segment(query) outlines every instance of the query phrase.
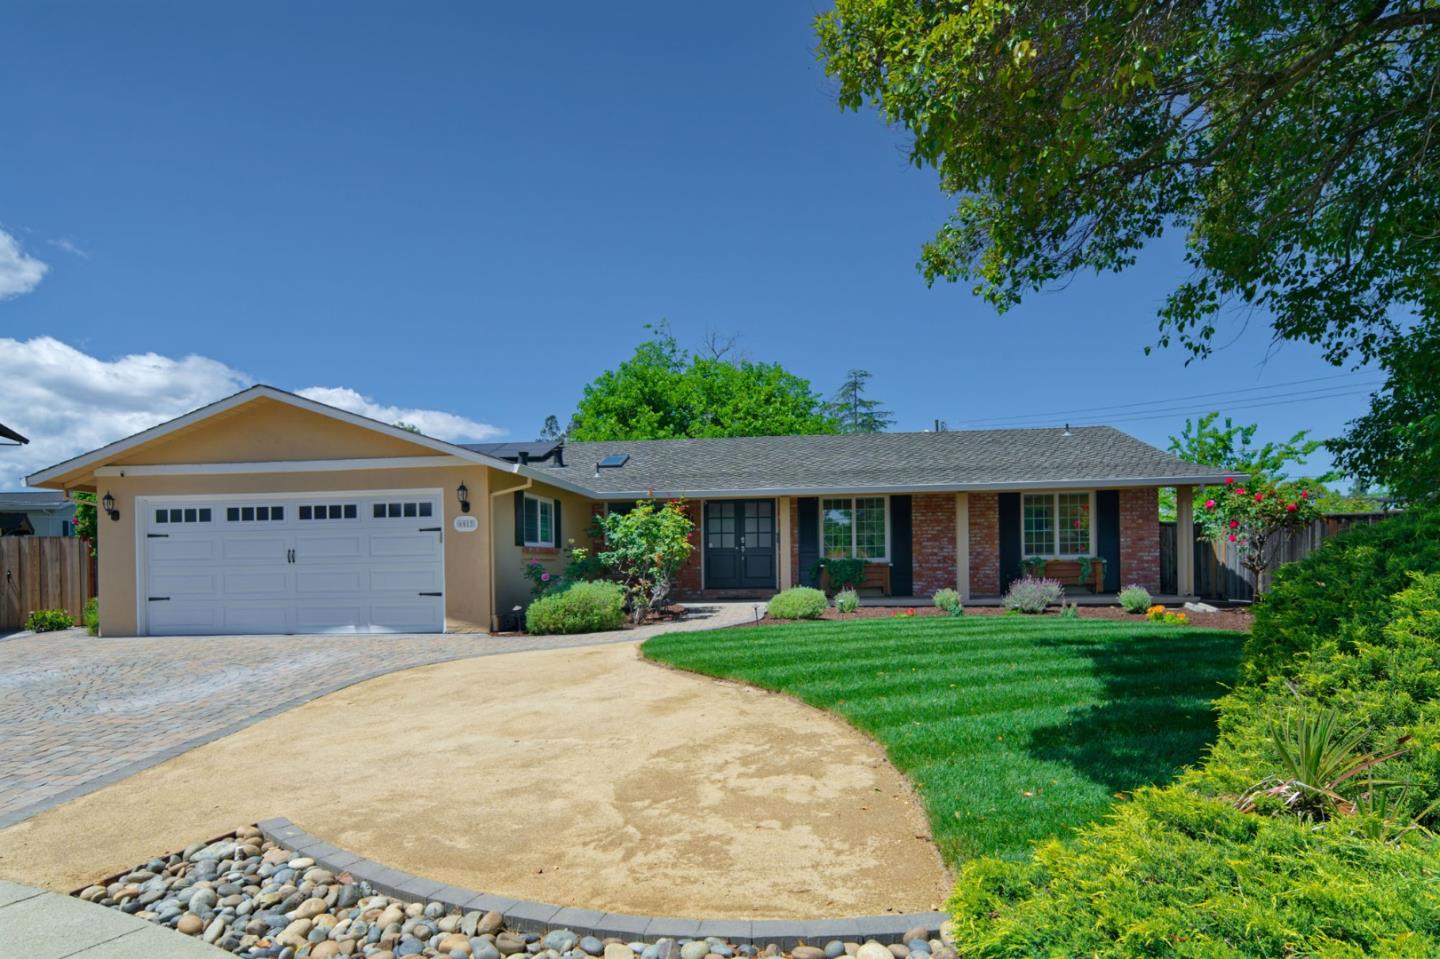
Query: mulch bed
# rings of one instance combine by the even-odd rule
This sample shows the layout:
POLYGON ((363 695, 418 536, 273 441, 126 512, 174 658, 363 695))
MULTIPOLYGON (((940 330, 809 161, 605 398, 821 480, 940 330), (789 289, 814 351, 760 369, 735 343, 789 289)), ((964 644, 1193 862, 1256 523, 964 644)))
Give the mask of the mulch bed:
MULTIPOLYGON (((1191 625, 1205 628, 1250 631, 1253 621, 1253 615, 1248 607, 1221 608, 1216 613, 1200 613, 1185 611, 1191 625)), ((916 617, 945 616, 945 612, 932 606, 900 607, 862 606, 857 612, 845 614, 840 613, 832 607, 827 608, 821 619, 835 621, 884 618, 902 618, 896 614, 908 614, 912 608, 916 617)), ((1078 616, 1083 619, 1129 620, 1138 623, 1144 622, 1143 616, 1128 613, 1118 606, 1077 606, 1078 616)), ((997 616, 1010 615, 1009 611, 1000 606, 966 606, 964 616, 997 616)), ((773 618, 767 615, 758 622, 746 622, 740 625, 746 627, 792 623, 798 621, 773 618)), ((1035 616, 1054 618, 1059 617, 1059 608, 1053 608, 1035 616)))

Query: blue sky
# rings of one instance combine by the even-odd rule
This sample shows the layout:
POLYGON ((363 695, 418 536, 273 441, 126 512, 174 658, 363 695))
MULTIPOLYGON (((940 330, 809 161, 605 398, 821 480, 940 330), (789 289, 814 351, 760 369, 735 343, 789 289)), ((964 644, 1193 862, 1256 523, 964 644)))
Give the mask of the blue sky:
POLYGON ((1087 276, 1001 316, 960 286, 927 289, 914 268, 919 248, 951 208, 930 174, 906 163, 903 139, 871 113, 842 113, 814 55, 811 20, 821 3, 772 1, 713 4, 19 3, 0 10, 0 87, 8 92, 0 165, 0 231, 0 338, 9 338, 0 419, 37 438, 34 450, 0 452, 0 485, 17 486, 18 475, 255 381, 321 393, 361 410, 422 417, 435 433, 532 437, 547 413, 569 414, 584 383, 628 354, 648 323, 667 318, 684 344, 697 347, 707 330, 738 334, 747 356, 781 362, 829 394, 852 365, 873 371, 872 393, 896 411, 899 426, 1109 421, 1161 446, 1189 413, 1224 406, 1276 438, 1304 427, 1332 436, 1364 408, 1365 396, 1293 395, 1298 391, 1356 392, 1377 378, 1365 375, 1287 386, 1336 373, 1308 349, 1289 345, 1268 357, 1265 323, 1222 331, 1225 350, 1187 369, 1178 351, 1142 354, 1155 335, 1155 308, 1184 269, 1179 238, 1161 240, 1125 275, 1087 276), (1170 399, 1243 390, 1227 398, 1170 399))

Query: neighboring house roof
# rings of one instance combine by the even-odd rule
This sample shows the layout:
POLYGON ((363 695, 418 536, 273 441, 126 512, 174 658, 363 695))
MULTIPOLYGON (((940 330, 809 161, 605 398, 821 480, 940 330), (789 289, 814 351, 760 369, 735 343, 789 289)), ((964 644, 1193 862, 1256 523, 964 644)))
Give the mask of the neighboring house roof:
POLYGON ((75 505, 72 501, 68 500, 63 492, 45 490, 43 491, 0 491, 0 512, 49 512, 73 510, 75 505))
POLYGON ((586 488, 601 497, 618 498, 654 492, 658 495, 799 494, 824 491, 853 492, 948 491, 1141 485, 1197 485, 1219 482, 1225 471, 1188 463, 1111 427, 1050 428, 910 433, 894 433, 567 443, 563 450, 563 465, 533 465, 526 474, 586 488), (611 456, 628 458, 621 467, 596 467, 611 456))
POLYGON ((28 444, 29 439, 0 422, 0 437, 13 443, 21 445, 28 444))

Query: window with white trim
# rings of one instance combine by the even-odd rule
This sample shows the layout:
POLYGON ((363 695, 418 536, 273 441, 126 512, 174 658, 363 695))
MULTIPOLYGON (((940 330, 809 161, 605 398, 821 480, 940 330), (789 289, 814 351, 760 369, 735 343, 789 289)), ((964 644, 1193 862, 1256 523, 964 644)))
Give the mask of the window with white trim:
POLYGON ((888 559, 888 514, 886 497, 830 497, 821 499, 821 535, 823 555, 828 558, 861 558, 873 561, 884 561, 888 559))
POLYGON ((427 518, 432 516, 432 504, 426 500, 418 502, 378 502, 374 504, 372 510, 373 518, 379 519, 386 518, 427 518))
POLYGON ((523 533, 524 545, 535 547, 555 547, 554 520, 555 500, 548 498, 543 498, 526 494, 524 498, 523 517, 524 528, 523 533))
POLYGON ((207 523, 211 521, 211 508, 182 508, 180 509, 156 509, 155 514, 155 522, 176 524, 185 523, 207 523))
POLYGON ((1025 493, 1022 499, 1022 545, 1024 556, 1058 557, 1094 555, 1093 492, 1056 492, 1052 493, 1025 493))

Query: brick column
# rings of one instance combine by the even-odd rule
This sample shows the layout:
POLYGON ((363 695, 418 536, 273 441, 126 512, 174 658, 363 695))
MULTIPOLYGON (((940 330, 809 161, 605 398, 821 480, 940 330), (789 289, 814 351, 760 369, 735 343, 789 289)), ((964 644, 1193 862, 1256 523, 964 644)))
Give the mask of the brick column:
POLYGON ((1120 532, 1120 587, 1132 584, 1140 585, 1152 593, 1160 593, 1160 555, 1158 505, 1158 488, 1124 488, 1119 490, 1120 532))
POLYGON ((929 597, 938 589, 954 586, 956 576, 955 531, 955 499, 952 493, 939 494, 917 494, 912 497, 912 539, 913 593, 917 596, 929 597))
POLYGON ((969 527, 970 595, 997 595, 1000 590, 998 515, 998 494, 991 492, 973 492, 968 495, 969 527))

